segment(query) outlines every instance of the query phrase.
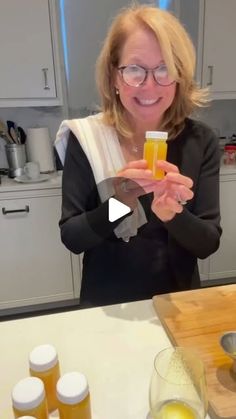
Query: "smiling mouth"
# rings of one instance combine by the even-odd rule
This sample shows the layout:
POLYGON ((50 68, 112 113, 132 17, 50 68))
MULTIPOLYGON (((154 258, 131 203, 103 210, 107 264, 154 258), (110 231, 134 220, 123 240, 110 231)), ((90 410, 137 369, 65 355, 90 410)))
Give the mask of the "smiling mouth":
POLYGON ((135 100, 139 105, 144 106, 152 106, 160 102, 161 100, 161 98, 155 99, 145 99, 135 98, 135 100))

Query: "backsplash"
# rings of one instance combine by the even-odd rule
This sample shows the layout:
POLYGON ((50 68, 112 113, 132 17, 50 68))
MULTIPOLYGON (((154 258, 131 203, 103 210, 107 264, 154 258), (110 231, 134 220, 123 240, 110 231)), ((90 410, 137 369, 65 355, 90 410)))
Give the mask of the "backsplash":
POLYGON ((45 126, 49 128, 50 136, 53 141, 54 141, 58 127, 61 121, 66 118, 65 112, 63 107, 29 107, 31 108, 24 107, 19 108, 0 108, 0 119, 5 122, 7 120, 11 120, 22 126, 25 131, 31 127, 41 127, 45 126))
MULTIPOLYGON (((4 122, 9 119, 14 121, 25 129, 25 131, 30 127, 41 127, 45 126, 49 128, 50 137, 53 143, 54 142, 58 128, 62 120, 68 118, 66 110, 62 107, 41 107, 27 108, 0 108, 0 119, 4 121, 4 122)), ((213 128, 219 136, 231 137, 232 133, 236 133, 236 100, 223 100, 221 101, 213 101, 209 107, 198 110, 194 115, 197 119, 201 120, 213 128)), ((86 116, 90 111, 87 106, 76 109, 70 109, 69 112, 71 118, 86 116)), ((0 140, 0 167, 6 167, 6 163, 4 153, 4 141, 0 140)))
POLYGON ((216 131, 219 136, 231 137, 233 133, 236 133, 236 100, 216 100, 218 101, 213 101, 209 107, 202 109, 197 112, 197 117, 208 125, 216 131))

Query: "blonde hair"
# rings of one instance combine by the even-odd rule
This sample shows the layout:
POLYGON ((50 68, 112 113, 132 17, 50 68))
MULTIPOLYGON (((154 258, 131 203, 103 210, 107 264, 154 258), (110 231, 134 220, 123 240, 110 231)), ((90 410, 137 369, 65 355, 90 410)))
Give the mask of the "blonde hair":
POLYGON ((170 13, 153 6, 141 5, 135 5, 121 10, 121 11, 114 20, 110 28, 97 61, 96 70, 96 77, 98 90, 101 97, 101 101, 104 123, 114 126, 120 135, 127 137, 132 136, 132 131, 126 119, 123 106, 115 90, 114 81, 115 68, 119 65, 120 51, 134 27, 142 27, 148 29, 156 36, 161 48, 164 60, 167 66, 169 73, 176 79, 176 93, 173 102, 163 115, 162 122, 158 128, 169 132, 169 138, 173 138, 183 130, 185 118, 190 115, 195 107, 204 106, 207 102, 207 93, 206 89, 200 89, 194 80, 195 64, 195 49, 189 36, 180 22, 170 13))

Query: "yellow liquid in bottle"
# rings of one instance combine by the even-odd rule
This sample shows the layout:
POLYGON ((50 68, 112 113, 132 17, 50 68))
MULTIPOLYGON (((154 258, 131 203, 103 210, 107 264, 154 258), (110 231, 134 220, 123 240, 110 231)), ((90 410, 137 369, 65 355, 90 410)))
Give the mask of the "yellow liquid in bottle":
POLYGON ((60 401, 58 401, 58 406, 60 417, 60 419, 91 419, 90 399, 89 394, 81 402, 73 405, 65 404, 60 401))
POLYGON ((40 372, 38 371, 34 371, 30 369, 30 375, 36 377, 40 378, 43 382, 44 384, 47 401, 48 407, 48 411, 50 412, 58 408, 58 402, 56 396, 56 384, 60 376, 60 373, 59 364, 57 361, 56 365, 48 370, 40 372))
POLYGON ((199 417, 195 410, 188 405, 180 401, 170 401, 163 405, 158 410, 158 412, 152 412, 152 415, 154 419, 198 419, 199 417))
POLYGON ((48 412, 47 408, 46 399, 44 399, 40 404, 40 405, 34 408, 28 410, 22 411, 21 409, 21 411, 13 407, 14 415, 15 418, 18 418, 22 416, 32 416, 38 419, 48 419, 48 412))
POLYGON ((157 160, 166 160, 167 152, 167 144, 165 140, 159 140, 147 139, 147 140, 144 145, 144 154, 143 158, 147 161, 148 169, 152 171, 154 179, 162 180, 165 174, 163 170, 157 168, 156 165, 157 160))

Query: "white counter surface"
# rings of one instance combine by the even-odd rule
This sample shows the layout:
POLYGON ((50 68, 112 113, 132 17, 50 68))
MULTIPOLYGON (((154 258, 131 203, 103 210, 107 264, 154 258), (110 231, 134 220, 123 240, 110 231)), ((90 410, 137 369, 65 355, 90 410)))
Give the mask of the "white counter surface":
POLYGON ((57 188, 61 188, 62 175, 62 171, 58 171, 60 172, 55 172, 51 174, 49 174, 49 179, 45 181, 41 182, 24 183, 18 182, 16 180, 8 178, 8 176, 1 176, 0 193, 3 192, 13 192, 34 190, 45 189, 57 188))
POLYGON ((92 410, 92 419, 146 419, 148 414, 148 390, 154 358, 157 352, 171 344, 156 315, 151 300, 91 309, 80 310, 10 321, 0 323, 1 348, 0 365, 0 419, 13 419, 10 396, 12 387, 22 378, 28 375, 28 355, 34 346, 45 343, 51 343, 57 348, 62 372, 81 371, 87 376, 90 387, 92 410))
MULTIPOLYGON (((46 189, 57 188, 61 188, 62 176, 62 171, 58 171, 60 172, 55 172, 49 175, 49 179, 46 181, 37 183, 31 182, 33 183, 22 183, 18 182, 13 179, 9 179, 8 176, 1 176, 0 192, 13 192, 24 191, 46 189)), ((236 165, 221 165, 220 172, 220 178, 223 179, 227 175, 236 175, 236 165)))
POLYGON ((220 176, 228 175, 231 174, 229 175, 233 174, 236 174, 236 164, 234 165, 226 165, 222 164, 220 168, 220 176))

